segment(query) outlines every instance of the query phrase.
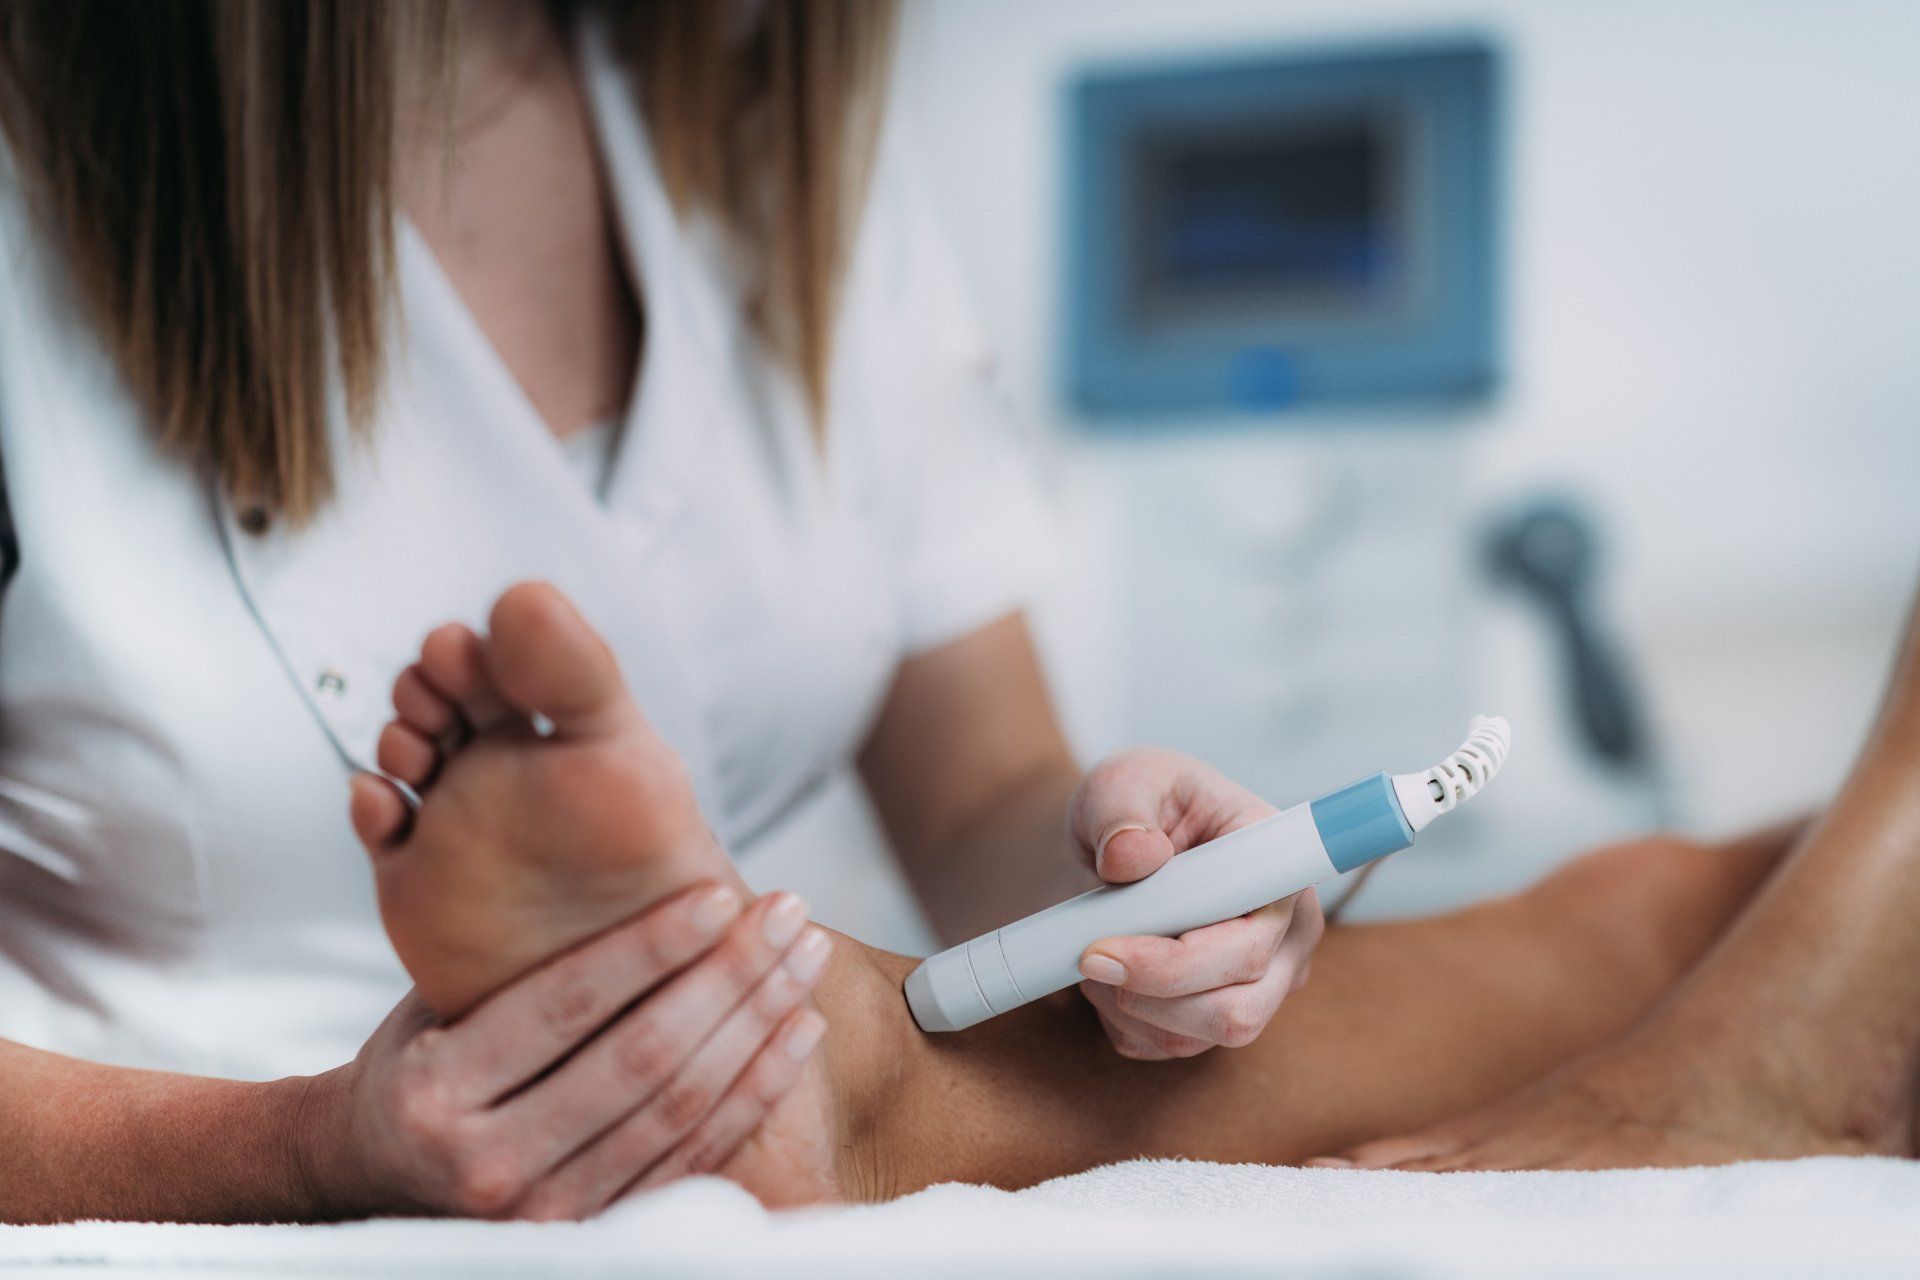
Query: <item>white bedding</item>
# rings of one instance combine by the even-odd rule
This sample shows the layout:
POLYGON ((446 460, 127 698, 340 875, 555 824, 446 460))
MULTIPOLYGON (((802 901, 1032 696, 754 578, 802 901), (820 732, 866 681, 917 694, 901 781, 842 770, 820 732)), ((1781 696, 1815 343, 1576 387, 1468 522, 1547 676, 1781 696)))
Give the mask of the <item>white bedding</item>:
POLYGON ((122 1224, 0 1228, 0 1275, 57 1266, 62 1274, 172 1274, 660 1276, 734 1274, 928 1276, 954 1274, 1161 1275, 1196 1271, 1321 1276, 1612 1276, 1627 1271, 1713 1276, 1920 1275, 1920 1163, 1883 1159, 1821 1159, 1709 1169, 1594 1173, 1430 1175, 1141 1161, 1112 1166, 1016 1193, 949 1184, 882 1206, 772 1215, 731 1184, 703 1178, 630 1203, 592 1224, 557 1226, 395 1220, 330 1227, 199 1227, 122 1224))

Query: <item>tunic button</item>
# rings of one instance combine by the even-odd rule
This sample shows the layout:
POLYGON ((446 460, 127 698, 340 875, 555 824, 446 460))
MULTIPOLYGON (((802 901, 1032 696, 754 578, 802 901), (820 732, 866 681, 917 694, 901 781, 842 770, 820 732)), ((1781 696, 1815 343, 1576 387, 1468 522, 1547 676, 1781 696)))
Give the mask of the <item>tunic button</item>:
POLYGON ((246 509, 239 514, 239 524, 246 533, 257 536, 265 533, 270 524, 270 519, 265 509, 257 505, 246 509))
POLYGON ((336 669, 328 668, 319 674, 315 682, 316 692, 321 699, 330 703, 339 701, 345 694, 347 683, 345 676, 336 669))

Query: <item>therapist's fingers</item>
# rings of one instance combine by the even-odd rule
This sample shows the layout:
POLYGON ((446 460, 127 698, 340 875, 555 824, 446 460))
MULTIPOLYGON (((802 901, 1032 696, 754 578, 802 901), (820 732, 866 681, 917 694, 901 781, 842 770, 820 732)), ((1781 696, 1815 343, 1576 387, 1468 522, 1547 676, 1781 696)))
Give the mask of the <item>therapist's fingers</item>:
POLYGON ((1258 980, 1180 997, 1141 996, 1123 989, 1114 992, 1113 1005, 1133 1023, 1135 1036, 1160 1045, 1166 1036, 1234 1049, 1247 1046, 1261 1034, 1288 993, 1292 975, 1275 972, 1258 980))
POLYGON ((1104 939, 1089 946, 1078 966, 1084 977, 1149 997, 1176 997, 1258 980, 1265 976, 1287 936, 1294 914, 1297 895, 1228 921, 1191 930, 1175 938, 1144 936, 1104 939))
POLYGON ((1147 1062, 1195 1056, 1214 1047, 1211 1041, 1181 1036, 1145 1022, 1121 1010, 1117 1005, 1118 990, 1097 983, 1083 982, 1079 988, 1095 1010, 1115 1050, 1124 1057, 1147 1062))
POLYGON ((825 932, 811 928, 731 1011, 724 1011, 718 1027, 656 1092, 553 1171, 528 1199, 531 1217, 579 1217, 602 1209, 643 1176, 659 1170, 658 1183, 692 1172, 708 1172, 726 1159, 791 1084, 816 1041, 773 1044, 791 1031, 787 1024, 824 971, 830 948, 825 932), (736 1084, 750 1071, 755 1072, 754 1091, 735 1096, 736 1084), (768 1067, 761 1064, 770 1048, 776 1055, 768 1067))
POLYGON ((430 687, 457 706, 467 727, 478 733, 507 715, 507 708, 493 691, 486 661, 484 642, 465 624, 448 623, 429 633, 422 643, 421 654, 417 667, 430 687))
MULTIPOLYGON (((497 1109, 486 1123, 518 1136, 533 1165, 542 1170, 557 1166, 590 1139, 642 1106, 654 1107, 684 1131, 705 1115, 752 1052, 750 1046, 732 1055, 730 1072, 715 1082, 709 1059, 698 1058, 706 1041, 772 972, 779 978, 768 998, 786 1000, 792 993, 784 983, 813 965, 809 981, 824 967, 827 944, 822 930, 807 930, 805 904, 792 894, 776 894, 755 904, 709 955, 676 976, 609 1025, 553 1073, 497 1109), (795 949, 795 966, 777 969, 790 946, 795 949), (698 1059, 705 1070, 689 1074, 682 1069, 698 1059)), ((762 1040, 778 1015, 758 1029, 762 1040)))
POLYGON ((1306 904, 1296 912, 1294 925, 1259 978, 1185 995, 1163 997, 1146 995, 1123 988, 1107 988, 1112 994, 1111 1005, 1128 1021, 1129 1032, 1135 1039, 1158 1045, 1196 1041, 1228 1047, 1245 1047, 1261 1035, 1286 998, 1301 985, 1322 926, 1317 904, 1306 904))
POLYGON ((551 960, 487 998, 451 1026, 436 1034, 434 1049, 449 1062, 455 1103, 484 1104, 514 1091, 568 1055, 619 1012, 711 948, 741 912, 741 896, 729 886, 694 886, 551 960))
POLYGON ((1208 945, 1207 959, 1175 964, 1170 972, 1143 970, 1148 976, 1120 986, 1089 980, 1080 987, 1099 1011, 1118 1049, 1128 1056, 1184 1057, 1210 1046, 1242 1047, 1259 1037, 1288 995, 1304 982, 1311 957, 1324 930, 1324 918, 1312 890, 1249 917, 1194 931, 1176 940, 1147 938, 1110 940, 1115 943, 1143 944, 1149 949, 1193 942, 1201 934, 1208 945), (1268 953, 1267 930, 1281 928, 1280 943, 1268 953), (1261 954, 1269 954, 1264 964, 1255 963, 1261 954))
POLYGON ((814 1009, 799 1009, 790 1014, 748 1069, 704 1122, 651 1170, 622 1194, 649 1189, 684 1177, 720 1171, 800 1079, 826 1031, 826 1019, 814 1009))
POLYGON ((1113 883, 1131 882, 1151 873, 1176 854, 1274 814, 1273 807, 1205 763, 1177 753, 1156 749, 1135 749, 1116 754, 1093 767, 1076 790, 1069 808, 1070 832, 1103 879, 1113 883))
POLYGON ((1123 822, 1106 828, 1092 849, 1096 874, 1110 883, 1129 883, 1151 874, 1175 855, 1175 845, 1166 833, 1156 828, 1123 822))
POLYGON ((620 1194, 628 1194, 663 1185, 683 1177, 719 1171, 763 1123, 772 1110, 799 1081, 826 1031, 826 1019, 813 1009, 794 1011, 706 1121, 643 1177, 620 1194))
POLYGON ((1180 778, 1189 762, 1171 753, 1149 750, 1123 752, 1096 765, 1077 788, 1069 809, 1069 831, 1103 879, 1113 883, 1130 882, 1150 874, 1175 854, 1174 843, 1162 826, 1164 814, 1177 811, 1182 802, 1180 778))

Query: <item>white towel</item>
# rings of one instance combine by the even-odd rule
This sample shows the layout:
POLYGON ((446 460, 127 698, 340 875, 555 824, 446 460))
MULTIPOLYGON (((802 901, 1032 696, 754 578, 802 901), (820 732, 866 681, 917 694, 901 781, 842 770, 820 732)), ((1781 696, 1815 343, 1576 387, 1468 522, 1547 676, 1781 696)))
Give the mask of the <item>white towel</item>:
POLYGON ((31 1267, 60 1265, 62 1273, 131 1274, 161 1269, 180 1274, 659 1276, 748 1274, 912 1276, 1007 1274, 1165 1275, 1171 1273, 1418 1277, 1659 1274, 1729 1276, 1920 1275, 1920 1164, 1900 1160, 1831 1158, 1708 1169, 1542 1174, 1417 1174, 1141 1161, 1110 1166, 1015 1193, 951 1183, 881 1206, 769 1214, 737 1187, 712 1179, 694 1180, 628 1203, 591 1224, 547 1226, 392 1220, 332 1227, 202 1227, 120 1224, 0 1229, 0 1276, 31 1267))

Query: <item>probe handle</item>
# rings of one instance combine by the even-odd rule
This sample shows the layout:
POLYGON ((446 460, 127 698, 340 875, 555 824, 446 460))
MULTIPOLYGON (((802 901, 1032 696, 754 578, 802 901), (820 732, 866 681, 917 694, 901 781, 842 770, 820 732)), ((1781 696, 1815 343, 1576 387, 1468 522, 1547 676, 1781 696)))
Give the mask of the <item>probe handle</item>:
POLYGON ((916 1022, 926 1032, 956 1032, 1072 985, 1079 979, 1078 959, 1088 946, 1104 938, 1145 935, 1172 936, 1245 914, 1412 845, 1416 832, 1479 792, 1503 765, 1510 747, 1510 725, 1500 717, 1476 716, 1461 747, 1436 766, 1417 774, 1376 774, 1176 856, 1147 878, 1129 885, 1100 887, 929 958, 908 975, 903 991, 916 1022))
POLYGON ((1479 717, 1472 723, 1466 743, 1443 763, 1417 775, 1376 774, 1173 857, 1152 875, 1132 884, 1100 887, 934 956, 910 973, 903 990, 917 1024, 927 1032, 958 1031, 1067 987, 1079 980, 1078 961, 1087 946, 1104 938, 1143 935, 1172 936, 1239 916, 1412 845, 1417 830, 1479 791, 1505 761, 1510 732, 1504 719, 1479 717))
POLYGON ((1141 935, 1172 936, 1251 912, 1337 874, 1314 826, 1308 805, 1302 804, 1176 856, 1149 877, 1130 884, 1099 887, 997 930, 998 947, 1022 997, 1031 1000, 1079 982, 1078 960, 1087 945, 1104 938, 1141 935))
MULTIPOLYGON (((1107 937, 1143 935, 1171 936, 1247 913, 1336 875, 1343 869, 1329 853, 1312 811, 1325 801, 1299 805, 1176 856, 1151 875, 1133 884, 1099 887, 937 955, 918 967, 906 982, 906 995, 917 1022, 926 1031, 957 1031, 1078 982, 1078 958, 1089 944, 1107 937)), ((1377 803, 1393 803, 1383 775, 1365 784, 1377 803)), ((1395 810, 1396 831, 1405 829, 1395 810)), ((1411 833, 1393 844, 1403 848, 1411 833)))

